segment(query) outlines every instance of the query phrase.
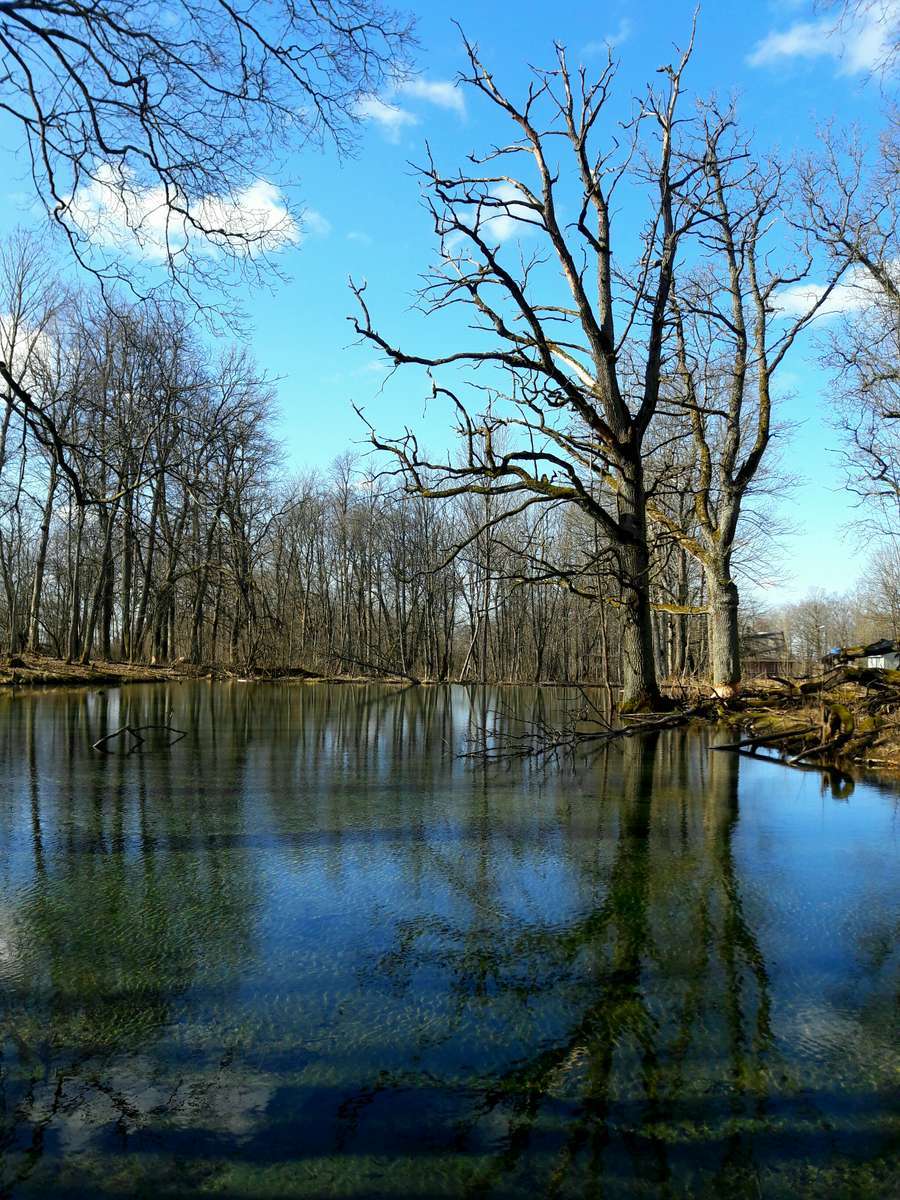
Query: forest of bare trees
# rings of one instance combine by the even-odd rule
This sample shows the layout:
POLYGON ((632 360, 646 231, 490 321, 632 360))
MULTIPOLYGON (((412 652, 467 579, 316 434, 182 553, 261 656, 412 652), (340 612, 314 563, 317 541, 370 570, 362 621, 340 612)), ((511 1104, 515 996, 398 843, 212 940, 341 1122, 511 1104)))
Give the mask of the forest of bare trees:
MULTIPOLYGON (((59 301, 33 241, 22 237, 3 248, 3 358, 15 366, 20 391, 40 393, 62 441, 62 451, 7 403, 1 430, 0 633, 7 653, 39 652, 74 661, 223 664, 235 669, 296 666, 322 673, 390 673, 439 680, 596 681, 619 685, 622 620, 615 567, 594 521, 569 504, 523 507, 512 497, 462 493, 441 499, 406 494, 366 456, 342 458, 327 472, 290 478, 276 441, 273 389, 245 352, 232 349, 213 354, 175 311, 143 305, 114 309, 86 292, 59 301), (569 563, 568 579, 535 579, 535 563, 569 563)), ((683 507, 676 537, 670 519, 649 523, 650 595, 654 669, 661 680, 705 676, 710 657, 708 572, 685 545, 691 512, 683 507)), ((873 564, 867 593, 853 598, 815 597, 780 613, 748 612, 746 620, 785 628, 795 658, 814 663, 831 643, 900 632, 900 566, 886 549, 873 564)), ((645 459, 650 476, 672 478, 672 459, 661 450, 645 459)), ((743 549, 748 570, 756 553, 751 532, 743 549)), ((694 464, 689 442, 680 469, 687 474, 694 464)))
MULTIPOLYGON (((534 514, 488 497, 460 496, 439 503, 401 494, 364 459, 340 459, 327 474, 288 479, 274 436, 273 390, 245 353, 234 349, 213 355, 175 310, 145 305, 115 308, 83 291, 59 302, 32 240, 20 238, 2 254, 3 358, 15 367, 15 403, 6 404, 0 440, 2 488, 0 629, 7 652, 33 651, 84 663, 95 657, 133 662, 287 666, 332 673, 386 672, 436 679, 616 679, 617 607, 593 604, 575 589, 522 585, 530 561, 554 552, 591 561, 593 530, 576 514, 562 509, 534 514), (28 421, 22 398, 38 394, 60 442, 28 421)), ((656 616, 660 673, 677 675, 698 668, 706 651, 702 621, 662 612, 656 616)), ((676 546, 658 544, 654 592, 662 605, 674 594, 702 605, 702 581, 676 546)), ((603 590, 614 586, 600 565, 581 583, 603 590)))

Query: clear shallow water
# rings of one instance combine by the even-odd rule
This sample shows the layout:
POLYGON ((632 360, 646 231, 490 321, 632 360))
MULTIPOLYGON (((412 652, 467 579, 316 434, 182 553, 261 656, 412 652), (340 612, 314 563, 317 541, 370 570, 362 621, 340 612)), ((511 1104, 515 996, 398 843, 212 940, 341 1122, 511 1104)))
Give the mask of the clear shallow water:
POLYGON ((0 696, 0 1196, 455 1197, 884 1197, 900 1193, 897 1006, 900 815, 895 789, 860 782, 848 799, 835 799, 817 775, 709 751, 706 732, 679 732, 623 742, 578 769, 483 768, 456 758, 471 722, 499 704, 525 715, 553 698, 534 692, 200 684, 0 696), (89 744, 124 722, 170 721, 190 734, 176 746, 101 757, 89 744))

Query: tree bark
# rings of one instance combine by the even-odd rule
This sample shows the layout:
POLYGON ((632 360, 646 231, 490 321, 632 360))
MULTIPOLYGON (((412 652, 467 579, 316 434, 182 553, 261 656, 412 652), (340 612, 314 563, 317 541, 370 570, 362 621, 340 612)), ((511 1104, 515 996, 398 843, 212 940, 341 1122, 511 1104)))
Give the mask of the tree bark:
MULTIPOLYGON (((113 566, 112 559, 112 543, 116 517, 119 505, 117 501, 104 515, 104 539, 102 548, 99 573, 88 611, 81 648, 81 663, 86 664, 90 661, 97 625, 108 589, 113 566)), ((110 650, 109 639, 109 626, 105 625, 103 650, 108 655, 110 650)))
POLYGON ((648 566, 648 556, 645 548, 632 544, 620 547, 619 556, 623 580, 622 635, 622 691, 620 712, 654 711, 659 707, 660 699, 655 667, 652 626, 652 612, 647 588, 638 583, 642 576, 646 577, 648 566))
POLYGON ((34 653, 38 651, 40 646, 40 616, 44 579, 53 509, 58 479, 58 469, 54 459, 51 463, 47 494, 43 511, 33 579, 29 618, 27 648, 34 653))
POLYGON ((709 596, 708 621, 710 672, 712 685, 716 694, 724 698, 734 696, 740 690, 741 674, 738 617, 739 594, 727 564, 719 564, 717 568, 705 568, 709 596))
POLYGON ((121 623, 119 645, 119 656, 123 661, 131 658, 132 626, 133 579, 135 548, 134 519, 134 495, 130 491, 125 497, 121 586, 120 590, 121 600, 121 623))
POLYGON ((77 658, 80 650, 81 626, 81 597, 83 537, 86 514, 85 506, 78 504, 76 510, 74 549, 74 560, 72 572, 70 609, 67 645, 67 662, 72 664, 77 658))
POLYGON ((618 516, 622 539, 617 548, 622 599, 622 691, 620 712, 654 711, 660 706, 660 700, 655 663, 649 581, 650 563, 643 491, 639 464, 634 470, 634 475, 621 490, 618 497, 618 516))

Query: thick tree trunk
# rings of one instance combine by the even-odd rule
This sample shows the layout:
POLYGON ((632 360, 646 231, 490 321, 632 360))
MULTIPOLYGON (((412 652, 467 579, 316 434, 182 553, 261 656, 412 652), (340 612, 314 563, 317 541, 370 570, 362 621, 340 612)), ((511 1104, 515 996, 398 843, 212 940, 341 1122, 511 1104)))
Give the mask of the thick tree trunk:
POLYGON ((195 595, 192 609, 191 626, 188 661, 194 664, 201 664, 203 657, 203 635, 205 620, 205 609, 204 605, 206 593, 206 581, 204 577, 199 584, 195 595))
POLYGON ((660 701, 654 658, 651 610, 648 589, 639 582, 646 577, 649 563, 646 548, 634 545, 620 546, 619 559, 622 572, 622 694, 620 708, 621 712, 652 711, 658 709, 660 701))
POLYGON ((129 661, 133 662, 142 651, 146 628, 150 597, 153 581, 153 572, 157 535, 157 527, 162 500, 165 478, 161 472, 155 488, 148 527, 147 546, 144 558, 144 578, 137 610, 134 620, 133 632, 129 649, 129 661))
POLYGON ((101 615, 101 656, 107 661, 112 659, 112 628, 114 615, 116 574, 115 569, 115 559, 113 555, 109 561, 106 573, 101 615))
MULTIPOLYGON (((670 672, 674 678, 682 678, 687 667, 688 633, 687 618, 683 615, 673 615, 670 619, 670 672)), ((678 582, 676 600, 680 605, 687 605, 689 600, 687 554, 681 549, 678 553, 678 582)))
POLYGON ((727 565, 720 565, 719 569, 707 568, 705 572, 707 581, 709 600, 708 630, 709 636, 709 657, 711 681, 716 694, 724 698, 731 697, 739 691, 741 679, 738 615, 739 596, 737 587, 730 575, 727 565))
POLYGON ((135 545, 133 513, 133 492, 128 492, 125 501, 121 585, 121 624, 119 644, 119 658, 127 661, 131 656, 132 626, 132 596, 135 545))
POLYGON ((652 711, 659 708, 660 700, 655 663, 649 583, 649 554, 643 488, 639 465, 634 468, 634 479, 625 483, 618 497, 618 516, 623 539, 617 548, 622 598, 622 694, 620 708, 621 712, 652 711))

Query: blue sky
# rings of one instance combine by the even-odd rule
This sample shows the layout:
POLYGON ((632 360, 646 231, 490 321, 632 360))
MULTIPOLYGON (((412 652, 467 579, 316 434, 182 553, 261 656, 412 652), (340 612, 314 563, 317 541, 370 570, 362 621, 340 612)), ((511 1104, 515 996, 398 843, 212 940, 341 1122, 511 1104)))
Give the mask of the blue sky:
MULTIPOLYGON (((472 150, 483 150, 505 134, 487 105, 450 86, 464 63, 456 19, 504 86, 519 95, 527 79, 527 64, 550 65, 554 40, 566 44, 571 60, 600 65, 609 40, 620 63, 616 92, 625 105, 688 38, 693 0, 610 0, 606 3, 541 2, 425 4, 419 0, 419 77, 403 91, 378 98, 366 107, 356 155, 342 161, 332 152, 307 153, 289 166, 299 182, 292 195, 310 209, 305 236, 278 256, 289 280, 245 298, 252 325, 250 339, 257 361, 279 380, 280 418, 291 470, 325 466, 363 436, 351 403, 356 402, 385 433, 413 424, 433 446, 446 443, 445 411, 426 411, 419 380, 394 377, 385 384, 385 371, 370 348, 356 346, 346 317, 353 309, 347 277, 365 278, 379 323, 398 337, 426 339, 434 348, 454 327, 410 313, 420 274, 435 257, 434 239, 410 161, 422 161, 426 139, 439 163, 452 169, 472 150)), ((697 95, 736 96, 743 126, 755 133, 758 152, 774 146, 786 154, 812 146, 816 127, 829 119, 858 123, 875 137, 885 99, 867 71, 874 54, 871 29, 829 38, 807 2, 707 0, 700 14, 696 52, 687 77, 687 90, 697 95)), ((784 402, 781 417, 800 423, 785 454, 806 480, 781 507, 802 533, 785 541, 786 578, 765 595, 774 605, 814 586, 841 591, 853 583, 862 565, 842 539, 841 528, 851 514, 834 451, 839 441, 827 423, 829 381, 816 364, 814 350, 806 344, 795 353, 781 381, 795 393, 784 402)), ((8 187, 7 223, 22 222, 23 214, 8 187)), ((7 157, 11 179, 24 168, 7 157)))

